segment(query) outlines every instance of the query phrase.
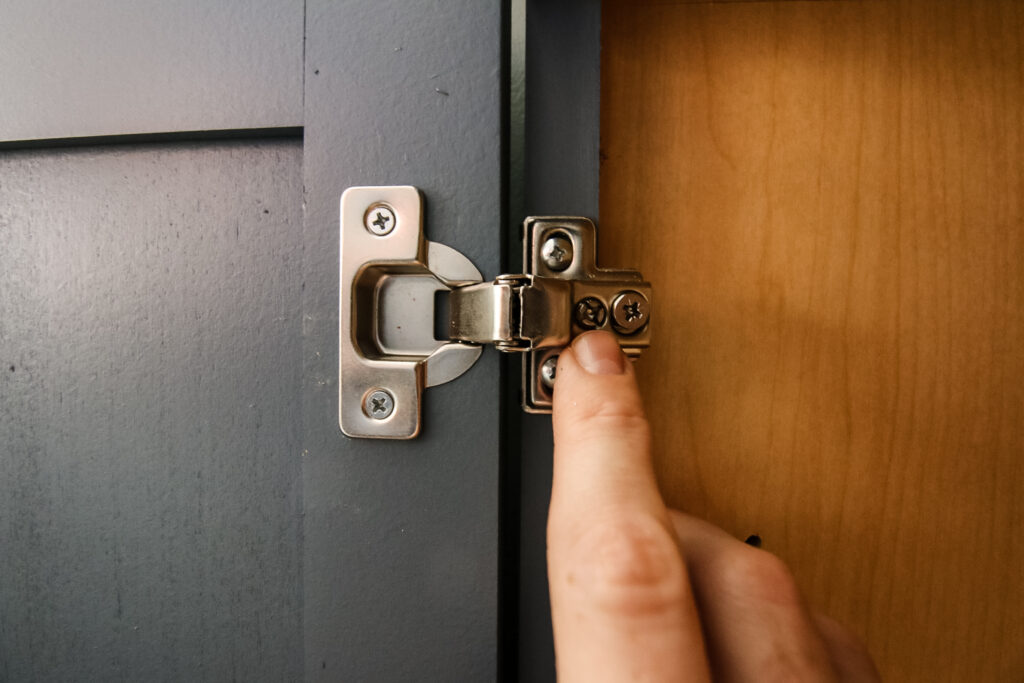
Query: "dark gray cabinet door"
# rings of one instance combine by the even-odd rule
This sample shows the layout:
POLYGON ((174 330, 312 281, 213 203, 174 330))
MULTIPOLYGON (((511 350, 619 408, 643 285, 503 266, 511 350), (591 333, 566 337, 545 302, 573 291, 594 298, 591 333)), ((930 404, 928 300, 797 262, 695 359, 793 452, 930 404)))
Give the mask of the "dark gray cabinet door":
POLYGON ((301 674, 301 426, 297 424, 300 389, 301 246, 293 236, 301 230, 301 141, 279 140, 101 146, 54 150, 0 151, 0 357, 0 681, 295 679, 301 674))
POLYGON ((0 81, 4 91, 0 103, 0 142, 178 132, 231 131, 302 126, 303 117, 303 43, 304 17, 302 0, 139 0, 132 2, 125 0, 5 0, 0 5, 0 81))
POLYGON ((452 383, 426 390, 421 436, 408 442, 349 440, 338 428, 337 391, 338 197, 350 185, 407 184, 421 188, 426 200, 426 227, 429 238, 458 248, 488 277, 498 275, 502 224, 504 20, 501 3, 475 0, 429 3, 309 0, 307 10, 304 188, 305 192, 303 323, 304 620, 307 676, 329 680, 491 680, 497 675, 499 376, 496 352, 490 348, 467 374, 452 383))
POLYGON ((461 249, 488 278, 498 274, 503 220, 503 115, 507 21, 502 2, 466 0, 439 3, 291 1, 144 3, 108 0, 90 5, 17 1, 0 5, 0 394, 0 680, 487 680, 498 676, 498 489, 501 379, 493 350, 458 382, 427 390, 421 438, 403 443, 347 439, 337 425, 338 198, 347 186, 360 184, 414 184, 426 196, 428 237, 461 249))

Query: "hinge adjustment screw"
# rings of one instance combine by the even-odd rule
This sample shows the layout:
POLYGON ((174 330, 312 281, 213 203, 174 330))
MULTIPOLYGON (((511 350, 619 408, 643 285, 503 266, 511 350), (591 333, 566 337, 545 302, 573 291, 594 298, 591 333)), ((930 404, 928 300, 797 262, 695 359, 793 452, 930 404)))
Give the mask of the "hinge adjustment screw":
POLYGON ((580 327, 586 329, 598 329, 604 326, 607 318, 607 310, 603 302, 595 297, 585 297, 576 304, 575 311, 575 320, 580 327))
POLYGON ((635 333, 644 327, 649 321, 649 301, 642 293, 631 290, 620 292, 614 299, 612 305, 612 313, 613 325, 618 332, 628 335, 635 333))

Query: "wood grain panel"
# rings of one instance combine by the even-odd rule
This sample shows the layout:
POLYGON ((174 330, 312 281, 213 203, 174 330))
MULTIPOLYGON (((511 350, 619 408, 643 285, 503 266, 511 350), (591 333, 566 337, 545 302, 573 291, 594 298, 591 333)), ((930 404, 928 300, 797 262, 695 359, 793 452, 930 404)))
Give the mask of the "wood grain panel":
POLYGON ((654 428, 659 478, 669 503, 712 519, 737 535, 761 533, 767 547, 788 561, 815 607, 851 625, 867 642, 888 681, 1024 681, 1024 154, 1024 2, 992 1, 645 3, 606 0, 603 19, 601 227, 601 262, 639 267, 655 283, 655 344, 638 366, 654 428))

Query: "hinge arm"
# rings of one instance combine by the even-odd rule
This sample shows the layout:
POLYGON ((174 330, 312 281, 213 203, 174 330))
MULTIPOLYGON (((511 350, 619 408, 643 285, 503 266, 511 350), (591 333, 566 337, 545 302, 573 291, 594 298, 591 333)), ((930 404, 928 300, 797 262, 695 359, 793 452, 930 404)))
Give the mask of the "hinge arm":
POLYGON ((479 344, 494 344, 498 350, 510 352, 525 352, 543 348, 562 347, 569 343, 571 336, 571 309, 572 285, 569 281, 530 275, 501 275, 492 282, 457 287, 451 291, 449 301, 451 323, 449 333, 451 340, 479 344))

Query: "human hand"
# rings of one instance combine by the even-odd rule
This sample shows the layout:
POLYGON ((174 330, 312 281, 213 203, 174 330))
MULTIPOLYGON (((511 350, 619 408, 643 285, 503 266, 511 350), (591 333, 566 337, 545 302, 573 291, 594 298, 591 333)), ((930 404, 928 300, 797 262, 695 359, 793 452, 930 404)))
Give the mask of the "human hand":
POLYGON ((864 647, 838 623, 808 610, 787 567, 776 556, 744 544, 713 525, 666 508, 659 493, 651 464, 649 431, 633 369, 609 332, 584 333, 559 357, 554 395, 554 474, 547 532, 547 558, 558 677, 561 682, 587 681, 877 681, 880 677, 864 647))

